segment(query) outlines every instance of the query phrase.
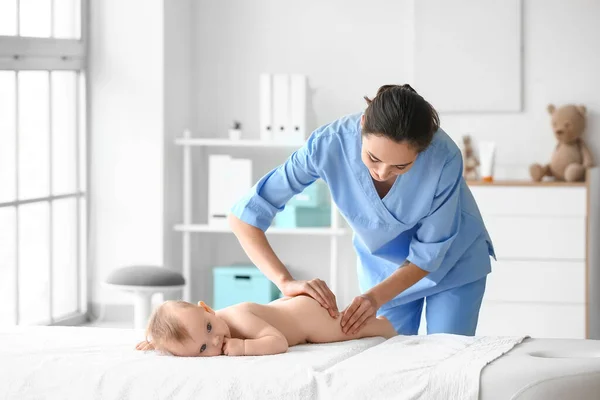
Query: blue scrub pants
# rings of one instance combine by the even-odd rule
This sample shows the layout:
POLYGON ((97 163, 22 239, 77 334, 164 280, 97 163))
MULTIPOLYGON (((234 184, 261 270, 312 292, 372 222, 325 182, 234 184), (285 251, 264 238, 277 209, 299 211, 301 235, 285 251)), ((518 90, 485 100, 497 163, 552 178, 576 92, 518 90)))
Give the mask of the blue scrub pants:
POLYGON ((415 301, 390 308, 379 310, 378 315, 382 315, 389 319, 396 330, 400 335, 414 335, 418 334, 424 302, 426 302, 426 312, 427 334, 443 333, 470 336, 474 336, 478 321, 479 313, 486 285, 486 277, 477 281, 461 286, 443 291, 415 301))

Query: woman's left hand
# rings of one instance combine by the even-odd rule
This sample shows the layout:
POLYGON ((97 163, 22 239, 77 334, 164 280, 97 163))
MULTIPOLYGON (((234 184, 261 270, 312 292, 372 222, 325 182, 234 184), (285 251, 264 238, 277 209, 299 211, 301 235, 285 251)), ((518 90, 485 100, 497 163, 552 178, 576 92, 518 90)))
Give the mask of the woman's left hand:
POLYGON ((342 313, 341 323, 342 331, 346 334, 354 334, 364 327, 368 318, 375 316, 379 307, 372 295, 364 294, 354 298, 352 302, 342 313))

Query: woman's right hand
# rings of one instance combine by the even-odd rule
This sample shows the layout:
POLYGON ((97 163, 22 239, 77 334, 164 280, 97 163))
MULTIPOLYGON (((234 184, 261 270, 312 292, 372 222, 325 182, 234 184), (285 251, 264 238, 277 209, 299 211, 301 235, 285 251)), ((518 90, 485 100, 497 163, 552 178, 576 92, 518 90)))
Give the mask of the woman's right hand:
POLYGON ((285 266, 277 257, 269 243, 264 232, 260 229, 241 220, 231 212, 228 217, 230 226, 251 261, 255 265, 266 275, 268 279, 275 283, 284 296, 292 297, 304 294, 316 300, 322 306, 327 309, 330 315, 335 318, 339 315, 335 296, 328 287, 326 283, 319 279, 315 279, 307 281, 301 280, 294 280, 285 266))
POLYGON ((314 279, 312 280, 289 280, 281 284, 280 289, 285 296, 292 297, 304 294, 311 297, 321 304, 321 306, 328 310, 331 317, 336 318, 339 314, 335 296, 324 281, 320 279, 314 279))

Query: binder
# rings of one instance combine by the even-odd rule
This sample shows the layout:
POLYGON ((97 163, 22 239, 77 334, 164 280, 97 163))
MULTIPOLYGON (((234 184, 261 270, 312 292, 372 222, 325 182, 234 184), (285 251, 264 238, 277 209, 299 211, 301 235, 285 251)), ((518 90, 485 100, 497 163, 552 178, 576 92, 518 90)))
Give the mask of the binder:
POLYGON ((259 116, 260 132, 260 139, 264 141, 269 141, 273 139, 273 112, 272 95, 273 97, 272 89, 272 75, 265 73, 260 75, 259 84, 259 104, 260 112, 259 116))
POLYGON ((303 143, 306 138, 306 124, 307 80, 305 75, 294 74, 290 76, 290 115, 289 138, 291 142, 303 143))
POLYGON ((273 124, 274 126, 273 139, 278 142, 286 142, 288 141, 290 114, 289 75, 285 74, 273 74, 273 95, 272 99, 273 103, 273 124))
POLYGON ((228 210, 243 197, 252 187, 252 159, 243 159, 233 158, 230 160, 229 169, 228 181, 227 183, 230 188, 228 203, 229 203, 228 210))
POLYGON ((290 143, 303 143, 307 136, 306 118, 307 102, 307 76, 300 74, 272 74, 262 73, 260 77, 259 92, 260 114, 260 140, 290 143))
POLYGON ((210 155, 208 161, 209 165, 208 170, 208 224, 212 226, 227 226, 227 217, 231 195, 231 188, 230 175, 232 159, 229 155, 210 155))

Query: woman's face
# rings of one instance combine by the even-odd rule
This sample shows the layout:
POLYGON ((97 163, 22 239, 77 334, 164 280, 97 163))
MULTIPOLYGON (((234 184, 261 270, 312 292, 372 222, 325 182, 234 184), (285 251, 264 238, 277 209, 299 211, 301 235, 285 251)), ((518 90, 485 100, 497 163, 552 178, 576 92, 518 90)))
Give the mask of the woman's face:
POLYGON ((413 166, 419 153, 406 143, 398 143, 386 137, 370 134, 362 136, 362 148, 361 157, 363 162, 368 168, 373 179, 380 182, 384 182, 392 180, 401 175, 409 171, 413 166))

